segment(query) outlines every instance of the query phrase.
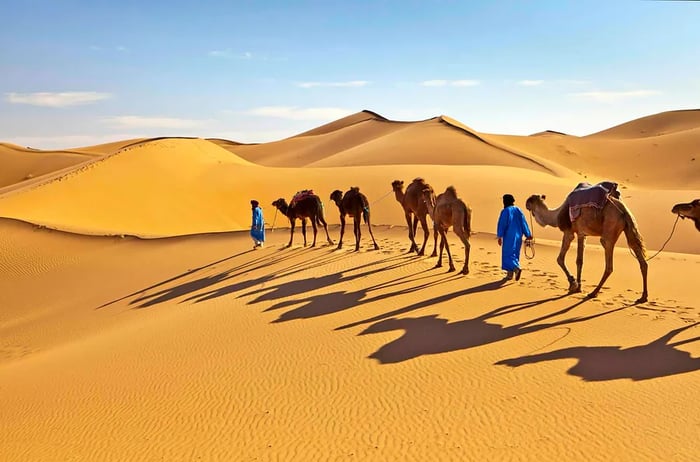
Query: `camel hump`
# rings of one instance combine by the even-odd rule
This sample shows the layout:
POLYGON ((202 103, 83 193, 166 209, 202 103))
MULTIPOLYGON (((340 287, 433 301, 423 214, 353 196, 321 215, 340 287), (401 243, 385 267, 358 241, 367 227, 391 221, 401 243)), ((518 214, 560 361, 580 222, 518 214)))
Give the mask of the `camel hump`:
POLYGON ((360 188, 356 186, 352 186, 350 189, 350 191, 357 193, 360 191, 360 188))
POLYGON ((454 186, 448 186, 445 191, 445 195, 449 198, 455 199, 457 198, 457 194, 456 190, 454 186))
POLYGON ((413 179, 413 183, 421 184, 425 184, 425 182, 424 178, 420 177, 417 177, 413 179))

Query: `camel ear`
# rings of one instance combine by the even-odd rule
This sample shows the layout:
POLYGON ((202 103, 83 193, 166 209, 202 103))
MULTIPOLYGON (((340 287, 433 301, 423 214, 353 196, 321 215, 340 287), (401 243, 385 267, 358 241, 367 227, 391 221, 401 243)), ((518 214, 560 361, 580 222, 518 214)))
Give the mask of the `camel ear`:
POLYGON ((544 200, 546 200, 546 195, 542 194, 544 195, 541 195, 541 199, 544 200))

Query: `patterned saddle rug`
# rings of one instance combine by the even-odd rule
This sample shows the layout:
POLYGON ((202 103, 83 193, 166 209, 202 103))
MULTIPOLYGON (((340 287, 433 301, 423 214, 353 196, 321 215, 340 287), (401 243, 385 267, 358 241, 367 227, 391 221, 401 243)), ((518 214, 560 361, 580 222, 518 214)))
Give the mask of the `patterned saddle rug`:
POLYGON ((594 207, 598 209, 603 209, 609 195, 617 198, 621 197, 617 188, 617 183, 606 181, 593 185, 586 183, 579 183, 573 191, 567 197, 569 216, 572 223, 579 217, 582 209, 586 207, 594 207))
POLYGON ((290 202, 290 207, 294 207, 297 203, 309 197, 315 196, 315 195, 312 189, 307 189, 309 190, 302 190, 297 192, 293 197, 290 202))

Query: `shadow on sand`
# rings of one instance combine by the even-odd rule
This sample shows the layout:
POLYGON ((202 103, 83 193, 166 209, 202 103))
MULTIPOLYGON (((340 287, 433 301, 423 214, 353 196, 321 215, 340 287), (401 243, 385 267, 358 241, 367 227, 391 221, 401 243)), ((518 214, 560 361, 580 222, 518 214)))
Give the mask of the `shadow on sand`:
POLYGON ((562 359, 576 359, 577 363, 567 371, 569 375, 577 376, 588 382, 622 379, 629 379, 638 381, 696 371, 700 369, 700 358, 692 358, 688 352, 676 349, 678 346, 700 340, 700 336, 671 343, 672 338, 684 331, 700 324, 699 322, 678 328, 647 344, 626 348, 616 346, 576 347, 566 348, 554 351, 498 361, 496 364, 514 367, 541 362, 562 359))

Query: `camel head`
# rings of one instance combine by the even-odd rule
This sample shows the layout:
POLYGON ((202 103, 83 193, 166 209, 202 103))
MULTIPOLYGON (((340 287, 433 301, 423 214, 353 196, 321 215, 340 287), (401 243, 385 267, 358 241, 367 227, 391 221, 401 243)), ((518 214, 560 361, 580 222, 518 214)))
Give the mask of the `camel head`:
POLYGON ((681 203, 674 205, 672 209, 672 213, 677 214, 681 216, 681 218, 700 218, 700 199, 696 199, 689 203, 681 203))
POLYGON ((677 214, 682 218, 688 218, 694 221, 696 227, 700 232, 700 199, 696 199, 689 203, 681 203, 674 205, 672 209, 672 213, 677 214))
POLYGON ((341 202, 343 195, 342 191, 338 190, 334 190, 331 194, 330 196, 330 200, 331 200, 337 204, 339 204, 341 202))
POLYGON ((525 206, 528 211, 534 211, 537 207, 541 206, 546 207, 544 200, 546 199, 546 195, 531 195, 526 201, 525 206))
POLYGON ((280 198, 276 200, 270 204, 278 209, 283 210, 287 208, 288 206, 285 199, 281 198, 280 198))
POLYGON ((403 192, 404 181, 400 180, 394 180, 391 185, 392 185, 392 190, 395 192, 403 192))

